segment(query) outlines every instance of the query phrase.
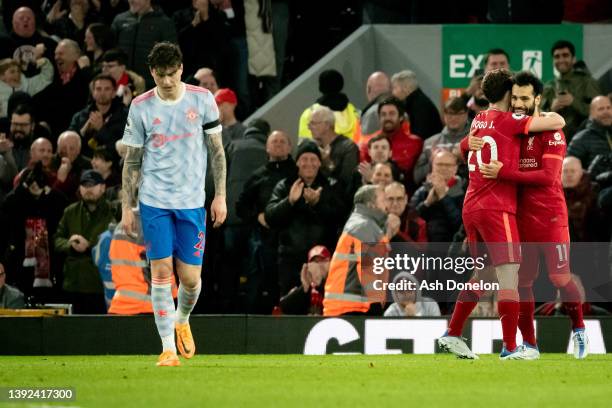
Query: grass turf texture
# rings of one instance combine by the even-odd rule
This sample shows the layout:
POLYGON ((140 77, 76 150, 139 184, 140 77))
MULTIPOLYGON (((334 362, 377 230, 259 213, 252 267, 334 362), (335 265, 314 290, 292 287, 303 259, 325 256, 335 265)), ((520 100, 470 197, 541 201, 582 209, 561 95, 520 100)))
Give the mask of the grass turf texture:
MULTIPOLYGON (((377 407, 381 406, 426 407, 573 407, 610 407, 612 399, 612 354, 589 356, 587 360, 577 361, 571 355, 543 354, 540 361, 499 361, 498 355, 483 355, 479 361, 458 360, 449 354, 432 355, 341 356, 259 355, 196 356, 188 361, 181 358, 182 367, 155 367, 156 356, 82 356, 0 357, 0 386, 35 387, 75 387, 77 400, 60 404, 87 407, 175 407, 188 406, 209 407, 242 406, 255 407, 326 406, 377 407)), ((39 406, 43 403, 14 403, 16 407, 39 406)))

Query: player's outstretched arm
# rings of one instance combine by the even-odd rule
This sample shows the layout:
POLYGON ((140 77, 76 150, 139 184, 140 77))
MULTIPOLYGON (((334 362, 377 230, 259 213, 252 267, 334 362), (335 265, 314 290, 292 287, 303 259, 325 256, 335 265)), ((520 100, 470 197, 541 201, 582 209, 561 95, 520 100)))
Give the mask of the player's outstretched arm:
POLYGON ((127 150, 122 173, 122 224, 127 234, 133 234, 134 222, 134 217, 132 209, 136 207, 138 202, 138 185, 141 173, 142 163, 144 151, 144 147, 139 147, 127 146, 127 150))
POLYGON ((529 123, 528 130, 530 132, 538 132, 554 130, 562 129, 565 125, 565 121, 562 116, 555 112, 551 112, 547 113, 541 113, 542 116, 532 117, 529 123))
POLYGON ((542 161, 542 168, 538 170, 528 171, 522 171, 515 169, 511 169, 507 166, 503 166, 501 162, 497 161, 479 166, 484 178, 491 179, 498 178, 502 180, 510 181, 521 184, 536 186, 552 186, 560 173, 562 162, 562 156, 560 160, 556 157, 545 157, 542 161))
POLYGON ((214 222, 214 227, 218 227, 224 222, 227 215, 226 198, 226 176, 227 172, 225 154, 222 141, 222 135, 219 131, 218 133, 210 134, 206 139, 209 152, 211 156, 211 164, 213 173, 213 177, 215 189, 215 195, 211 207, 211 217, 214 222))

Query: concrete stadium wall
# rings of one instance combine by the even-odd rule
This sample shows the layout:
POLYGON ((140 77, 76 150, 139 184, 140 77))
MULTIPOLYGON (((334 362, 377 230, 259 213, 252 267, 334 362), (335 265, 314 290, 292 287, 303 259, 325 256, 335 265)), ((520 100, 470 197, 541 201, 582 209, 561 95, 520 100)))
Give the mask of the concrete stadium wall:
MULTIPOLYGON (((318 76, 324 70, 333 68, 341 72, 345 80, 344 91, 359 110, 366 104, 365 83, 369 74, 376 70, 382 70, 390 74, 406 69, 412 69, 417 75, 422 89, 434 102, 438 103, 442 86, 442 25, 364 25, 357 30, 268 102, 249 117, 246 122, 254 118, 263 118, 270 122, 272 128, 287 130, 296 143, 299 117, 305 108, 311 105, 320 94, 318 90, 318 76)), ((588 66, 597 79, 612 67, 612 25, 585 25, 583 33, 584 43, 584 58, 588 66)))

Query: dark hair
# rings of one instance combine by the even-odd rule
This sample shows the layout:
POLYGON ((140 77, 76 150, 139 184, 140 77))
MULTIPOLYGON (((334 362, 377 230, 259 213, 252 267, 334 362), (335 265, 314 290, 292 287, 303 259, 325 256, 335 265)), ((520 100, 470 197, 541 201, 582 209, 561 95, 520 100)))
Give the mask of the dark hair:
POLYGON ((11 117, 13 114, 20 115, 29 114, 31 119, 32 124, 34 122, 34 118, 33 109, 31 105, 27 104, 18 104, 13 110, 11 114, 11 117))
POLYGON ((112 86, 116 89, 117 88, 117 84, 114 78, 111 76, 107 74, 99 74, 95 76, 91 82, 92 85, 95 85, 96 82, 101 80, 105 80, 111 82, 112 86))
POLYGON ((126 53, 122 50, 118 48, 114 48, 105 52, 102 57, 102 62, 113 62, 117 61, 121 65, 127 65, 128 57, 126 53))
POLYGON ((575 56, 575 46, 570 42, 566 40, 560 40, 556 42, 552 45, 551 51, 551 55, 554 55, 555 50, 559 49, 568 48, 572 56, 575 56))
POLYGON ((101 158, 105 161, 110 162, 114 162, 115 156, 112 151, 111 151, 105 146, 100 146, 95 148, 93 153, 93 157, 97 157, 101 158))
POLYGON ((271 132, 271 127, 269 123, 265 119, 261 118, 256 118, 252 120, 248 123, 248 128, 254 128, 265 134, 267 137, 271 132))
POLYGON ((25 92, 21 91, 16 91, 11 94, 8 100, 7 105, 7 117, 10 118, 16 107, 23 104, 28 106, 32 108, 33 106, 33 97, 29 94, 25 92))
POLYGON ((384 99, 379 103, 377 111, 379 116, 383 106, 388 105, 392 105, 396 107, 398 111, 400 117, 404 116, 405 110, 403 105, 401 101, 395 97, 391 96, 384 99))
POLYGON ((511 92, 513 83, 512 74, 507 69, 496 69, 486 73, 481 86, 485 96, 490 103, 496 103, 502 100, 507 92, 511 92))
POLYGON ((494 48, 489 50, 485 56, 484 61, 484 63, 485 67, 488 62, 489 57, 492 55, 505 55, 508 61, 508 63, 510 62, 510 58, 508 54, 504 49, 500 48, 494 48))
POLYGON ((535 96, 541 95, 543 91, 543 84, 541 80, 535 76, 532 72, 526 71, 522 71, 517 73, 516 73, 513 79, 514 80, 514 84, 520 87, 532 85, 533 89, 534 95, 535 96))
POLYGON ((369 140, 368 139, 367 146, 369 150, 373 144, 378 142, 382 140, 384 140, 388 142, 390 148, 391 148, 391 144, 387 137, 381 134, 380 134, 373 137, 369 140))
POLYGON ((100 23, 93 23, 88 26, 88 29, 91 33, 93 37, 96 44, 104 51, 111 49, 114 45, 115 41, 113 33, 107 25, 100 23))
POLYGON ((448 99, 444 105, 444 112, 448 112, 457 113, 467 112, 467 107, 466 103, 464 99, 460 97, 452 97, 448 99))
POLYGON ((183 57, 180 48, 176 44, 165 41, 164 42, 160 42, 154 45, 147 57, 147 65, 152 69, 176 67, 181 66, 183 57))

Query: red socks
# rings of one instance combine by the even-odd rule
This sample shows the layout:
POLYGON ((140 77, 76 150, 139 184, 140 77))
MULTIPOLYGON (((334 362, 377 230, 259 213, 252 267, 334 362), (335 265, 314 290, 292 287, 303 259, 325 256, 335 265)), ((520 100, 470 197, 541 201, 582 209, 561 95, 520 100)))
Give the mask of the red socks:
MULTIPOLYGON (((482 296, 483 290, 463 290, 459 293, 455 307, 448 328, 448 335, 453 336, 461 336, 464 325, 467 319, 476 306, 479 299, 482 296)), ((468 282, 472 283, 477 282, 473 279, 468 282)))
POLYGON ((533 321, 534 319, 535 305, 532 288, 531 286, 527 287, 519 287, 520 304, 519 311, 518 327, 521 332, 524 342, 534 346, 536 345, 536 339, 534 325, 533 321))
POLYGON ((499 298, 498 305, 498 311, 502 327, 504 345, 508 351, 513 351, 517 348, 516 341, 516 333, 518 325, 520 307, 518 291, 505 289, 500 289, 498 293, 499 298))
POLYGON ((585 327, 583 317, 582 305, 580 299, 580 292, 575 282, 572 278, 564 287, 559 288, 563 304, 572 322, 572 329, 574 330, 585 327))

